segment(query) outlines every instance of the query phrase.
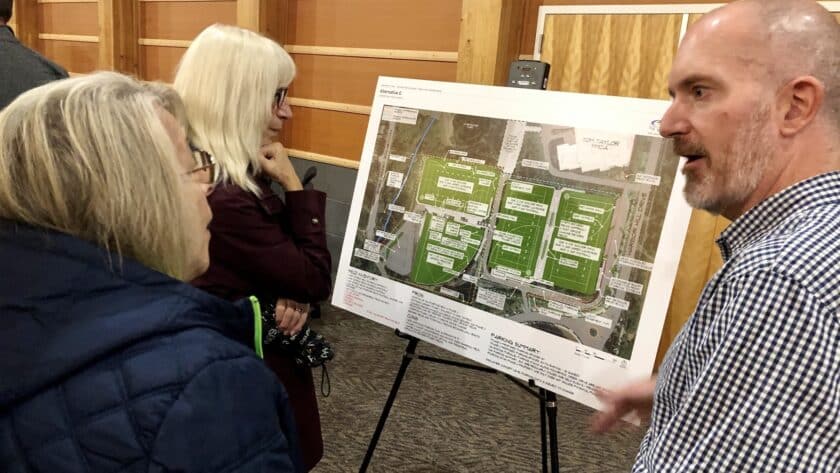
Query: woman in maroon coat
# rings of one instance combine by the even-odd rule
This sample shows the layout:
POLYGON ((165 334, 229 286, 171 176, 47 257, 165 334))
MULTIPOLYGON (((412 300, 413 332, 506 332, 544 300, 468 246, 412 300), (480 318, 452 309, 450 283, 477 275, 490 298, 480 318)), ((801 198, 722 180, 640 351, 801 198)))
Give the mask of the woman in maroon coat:
MULTIPOLYGON (((186 52, 177 71, 174 86, 183 99, 192 129, 190 135, 193 146, 214 155, 220 167, 220 179, 209 200, 214 215, 210 228, 210 269, 193 284, 229 300, 257 294, 263 304, 277 302, 276 314, 279 326, 289 335, 300 330, 307 318, 309 304, 329 297, 331 262, 326 243, 324 223, 325 194, 312 190, 304 190, 284 148, 276 140, 283 123, 293 115, 285 99, 287 87, 295 75, 294 63, 287 53, 276 43, 253 32, 230 26, 213 25, 200 33, 186 52), (275 183, 285 190, 285 201, 271 189, 275 183)), ((266 351, 265 360, 287 388, 296 419, 305 463, 309 470, 320 460, 323 450, 319 416, 311 370, 298 367, 288 355, 266 351)))

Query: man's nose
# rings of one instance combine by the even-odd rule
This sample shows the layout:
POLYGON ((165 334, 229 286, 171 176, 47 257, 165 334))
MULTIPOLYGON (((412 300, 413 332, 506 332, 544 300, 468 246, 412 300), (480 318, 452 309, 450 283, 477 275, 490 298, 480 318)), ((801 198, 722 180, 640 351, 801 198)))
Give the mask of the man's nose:
POLYGON ((682 104, 676 100, 674 100, 661 118, 659 126, 659 131, 660 135, 666 138, 670 138, 675 136, 687 134, 690 128, 689 123, 685 115, 682 104))

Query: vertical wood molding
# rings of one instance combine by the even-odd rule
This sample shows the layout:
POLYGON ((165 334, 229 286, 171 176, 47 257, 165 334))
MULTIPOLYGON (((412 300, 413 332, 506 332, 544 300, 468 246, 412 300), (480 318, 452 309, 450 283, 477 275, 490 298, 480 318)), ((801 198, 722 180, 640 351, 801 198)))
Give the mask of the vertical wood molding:
POLYGON ((519 59, 520 49, 520 39, 524 25, 524 18, 526 11, 527 3, 520 0, 506 1, 503 6, 502 11, 501 32, 499 36, 499 46, 497 54, 497 66, 495 69, 495 84, 500 85, 506 84, 509 75, 510 63, 519 59))
POLYGON ((504 85, 511 61, 518 59, 520 40, 526 4, 520 0, 463 0, 462 7, 458 56, 457 81, 493 85, 504 85))
POLYGON ((37 3, 32 0, 13 0, 13 22, 16 27, 15 32, 18 39, 26 46, 33 49, 38 49, 38 23, 39 25, 37 3))
POLYGON ((138 42, 139 28, 139 3, 135 0, 99 0, 98 4, 99 24, 100 29, 99 56, 99 68, 114 70, 135 76, 139 74, 139 46, 138 42))
POLYGON ((265 24, 262 13, 265 7, 264 0, 237 0, 237 26, 257 32, 263 32, 265 29, 265 24))
POLYGON ((289 42, 289 24, 290 0, 262 0, 266 3, 261 4, 261 23, 264 28, 260 32, 284 46, 289 42))

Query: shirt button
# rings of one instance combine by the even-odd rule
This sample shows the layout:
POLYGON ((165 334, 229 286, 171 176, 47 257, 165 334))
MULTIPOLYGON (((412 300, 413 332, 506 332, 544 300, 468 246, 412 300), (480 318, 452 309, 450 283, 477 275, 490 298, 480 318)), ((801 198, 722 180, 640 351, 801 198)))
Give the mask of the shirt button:
POLYGON ((312 224, 316 224, 315 225, 319 224, 319 219, 317 218, 312 218, 311 220, 312 224))

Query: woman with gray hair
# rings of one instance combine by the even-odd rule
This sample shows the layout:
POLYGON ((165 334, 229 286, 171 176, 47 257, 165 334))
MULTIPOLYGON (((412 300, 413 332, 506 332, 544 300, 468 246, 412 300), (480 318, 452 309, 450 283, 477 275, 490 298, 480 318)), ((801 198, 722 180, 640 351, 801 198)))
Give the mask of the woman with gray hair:
POLYGON ((186 143, 184 131, 157 96, 129 78, 112 72, 55 82, 26 92, 0 113, 0 407, 0 470, 9 473, 43 471, 179 471, 184 472, 253 471, 301 472, 296 436, 286 393, 254 352, 261 353, 259 312, 223 301, 183 283, 203 273, 209 265, 208 248, 211 212, 205 199, 213 179, 212 164, 196 165, 186 143))

